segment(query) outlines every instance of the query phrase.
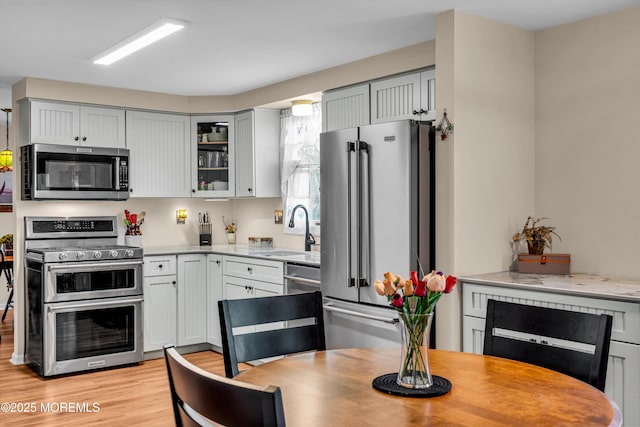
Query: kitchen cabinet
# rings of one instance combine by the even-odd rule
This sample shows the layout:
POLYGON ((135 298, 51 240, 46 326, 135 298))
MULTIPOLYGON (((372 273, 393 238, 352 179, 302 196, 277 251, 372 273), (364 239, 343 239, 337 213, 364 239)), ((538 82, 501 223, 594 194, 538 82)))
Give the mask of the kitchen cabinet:
POLYGON ((191 187, 190 183, 191 173, 190 163, 191 159, 190 140, 190 119, 187 115, 170 114, 127 110, 126 115, 127 124, 126 128, 127 146, 130 151, 129 181, 131 197, 191 197, 191 187))
MULTIPOLYGON (((223 275, 224 299, 239 299, 265 297, 270 296, 283 295, 283 287, 276 284, 223 275)), ((283 323, 279 322, 274 324, 241 327, 237 328, 237 333, 242 334, 265 330, 270 330, 283 327, 283 323)))
POLYGON ((214 254, 209 254, 207 257, 207 293, 206 297, 207 305, 207 342, 216 346, 222 347, 220 323, 218 306, 218 302, 223 299, 223 270, 222 255, 214 254))
POLYGON ((177 306, 176 302, 177 288, 176 265, 176 255, 166 256, 144 257, 144 275, 143 282, 144 304, 143 326, 144 334, 144 351, 147 352, 162 349, 164 345, 176 343, 177 306))
POLYGON ((284 267, 283 262, 251 258, 230 256, 226 256, 222 259, 224 263, 223 270, 225 276, 232 276, 246 279, 270 283, 283 286, 284 280, 284 267))
POLYGON ((189 254, 187 255, 178 255, 177 260, 177 345, 182 346, 203 343, 207 342, 207 259, 205 254, 189 254))
POLYGON ((83 146, 121 148, 126 148, 125 133, 125 110, 117 108, 27 99, 23 99, 20 103, 20 120, 22 144, 38 143, 59 144, 83 146))
POLYGON ((207 271, 206 254, 189 254, 145 257, 143 286, 144 296, 144 352, 162 350, 164 345, 173 344, 180 346, 205 343, 207 339, 207 271))
POLYGON ((279 197, 281 193, 280 188, 280 173, 279 152, 280 130, 280 110, 257 109, 240 113, 235 116, 235 145, 236 197, 279 197))
POLYGON ((322 127, 323 131, 329 131, 356 127, 370 124, 370 118, 369 83, 330 91, 322 94, 322 127))
POLYGON ((435 69, 423 71, 375 81, 371 83, 370 115, 372 124, 404 119, 427 120, 435 120, 435 69))
MULTIPOLYGON (((284 293, 284 280, 283 276, 284 266, 283 262, 230 256, 223 256, 223 282, 224 292, 223 294, 225 299, 239 299, 281 295, 284 293)), ((252 326, 244 328, 238 328, 238 333, 243 333, 252 332, 257 330, 272 329, 278 325, 257 326, 252 326)))
POLYGON ((235 151, 235 119, 233 115, 209 115, 205 116, 191 116, 191 135, 190 139, 191 155, 191 164, 187 169, 190 173, 190 191, 192 197, 221 198, 234 197, 236 188, 235 183, 236 172, 235 151))
POLYGON ((613 324, 605 390, 605 394, 611 399, 616 402, 622 411, 625 425, 640 425, 640 408, 637 403, 640 399, 640 304, 631 302, 579 296, 494 286, 472 282, 462 282, 463 318, 463 351, 482 354, 483 350, 486 309, 486 302, 489 298, 503 301, 599 314, 610 314, 613 318, 613 324))

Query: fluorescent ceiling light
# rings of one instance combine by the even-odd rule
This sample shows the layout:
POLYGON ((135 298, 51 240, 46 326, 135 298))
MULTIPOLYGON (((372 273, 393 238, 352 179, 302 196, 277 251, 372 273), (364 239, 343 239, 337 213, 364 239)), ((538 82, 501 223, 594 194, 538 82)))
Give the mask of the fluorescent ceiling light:
POLYGON ((137 51, 183 28, 186 24, 180 21, 169 19, 164 19, 139 32, 108 49, 97 56, 93 60, 94 64, 109 65, 123 58, 128 55, 137 51))
POLYGON ((307 116, 311 115, 313 111, 312 102, 311 100, 293 100, 291 110, 293 116, 307 116))

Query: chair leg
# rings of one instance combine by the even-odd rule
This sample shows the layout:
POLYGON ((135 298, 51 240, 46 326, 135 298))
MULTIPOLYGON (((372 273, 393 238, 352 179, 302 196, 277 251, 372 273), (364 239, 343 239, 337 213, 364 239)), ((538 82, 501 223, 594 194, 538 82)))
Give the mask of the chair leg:
POLYGON ((13 288, 11 288, 9 295, 2 317, 2 322, 4 322, 7 314, 7 310, 8 310, 12 302, 13 292, 13 288))

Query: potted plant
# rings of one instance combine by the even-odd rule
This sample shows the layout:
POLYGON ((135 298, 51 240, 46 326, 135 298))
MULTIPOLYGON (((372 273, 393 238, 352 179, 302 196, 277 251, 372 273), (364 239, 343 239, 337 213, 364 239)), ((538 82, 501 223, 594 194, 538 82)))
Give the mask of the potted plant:
POLYGON ((554 235, 560 239, 560 236, 554 231, 556 227, 539 225, 539 222, 549 218, 546 217, 536 218, 529 216, 523 227, 521 232, 516 233, 513 237, 513 241, 516 242, 526 240, 529 254, 543 254, 545 246, 551 249, 552 241, 552 235, 554 235))
POLYGON ((229 244, 235 244, 236 242, 236 238, 237 224, 235 220, 233 219, 226 219, 223 215, 222 219, 225 226, 225 230, 227 234, 227 239, 229 244))

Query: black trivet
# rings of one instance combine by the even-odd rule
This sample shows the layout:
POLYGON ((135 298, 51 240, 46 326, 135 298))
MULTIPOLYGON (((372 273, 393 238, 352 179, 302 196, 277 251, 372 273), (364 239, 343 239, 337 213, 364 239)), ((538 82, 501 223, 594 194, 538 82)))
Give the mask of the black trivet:
POLYGON ((403 387, 397 384, 397 379, 398 373, 390 373, 378 377, 373 380, 372 383, 373 388, 389 394, 408 397, 423 397, 423 398, 440 396, 449 392, 452 388, 452 384, 448 379, 438 376, 432 375, 433 386, 423 389, 412 389, 403 387))

